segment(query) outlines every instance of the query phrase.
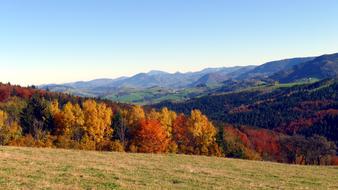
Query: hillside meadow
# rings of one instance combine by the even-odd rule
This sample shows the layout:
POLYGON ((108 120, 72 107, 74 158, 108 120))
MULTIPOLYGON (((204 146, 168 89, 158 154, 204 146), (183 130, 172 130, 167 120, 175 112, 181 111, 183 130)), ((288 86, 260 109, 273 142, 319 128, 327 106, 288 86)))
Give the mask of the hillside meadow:
POLYGON ((211 157, 167 154, 142 154, 122 153, 53 149, 6 147, 0 147, 0 189, 338 189, 338 167, 318 166, 307 166, 280 164, 276 163, 211 157))

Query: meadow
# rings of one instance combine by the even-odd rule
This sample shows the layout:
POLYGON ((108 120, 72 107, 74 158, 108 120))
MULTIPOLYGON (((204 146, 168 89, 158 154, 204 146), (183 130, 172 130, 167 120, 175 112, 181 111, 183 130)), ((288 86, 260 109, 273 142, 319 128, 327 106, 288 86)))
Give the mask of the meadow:
POLYGON ((212 157, 166 154, 141 154, 87 151, 57 149, 35 148, 0 147, 0 189, 338 189, 338 167, 324 166, 311 166, 291 165, 267 162, 212 157))

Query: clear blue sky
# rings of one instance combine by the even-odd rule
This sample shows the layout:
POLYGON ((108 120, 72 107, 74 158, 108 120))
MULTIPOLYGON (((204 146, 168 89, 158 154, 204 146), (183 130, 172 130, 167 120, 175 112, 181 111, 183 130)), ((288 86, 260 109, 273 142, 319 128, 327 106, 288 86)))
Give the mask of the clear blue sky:
POLYGON ((267 61, 291 57, 317 55, 328 53, 338 52, 338 0, 259 0, 145 0, 8 0, 1 0, 0 5, 0 81, 26 85, 27 84, 58 83, 106 77, 112 78, 124 75, 130 75, 155 69, 172 72, 179 71, 193 71, 208 67, 260 64, 267 61))

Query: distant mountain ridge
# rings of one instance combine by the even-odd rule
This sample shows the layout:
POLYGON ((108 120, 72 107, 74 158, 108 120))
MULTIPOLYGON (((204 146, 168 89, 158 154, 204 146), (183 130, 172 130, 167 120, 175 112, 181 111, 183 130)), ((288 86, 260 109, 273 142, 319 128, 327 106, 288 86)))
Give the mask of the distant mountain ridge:
POLYGON ((84 82, 80 81, 80 82, 69 83, 57 85, 56 84, 46 85, 42 85, 41 88, 48 88, 52 90, 51 88, 70 87, 68 88, 87 90, 91 90, 104 87, 114 89, 127 88, 144 89, 156 86, 160 87, 169 88, 183 88, 193 86, 195 82, 209 74, 217 74, 222 77, 219 80, 220 83, 230 77, 226 75, 238 71, 243 70, 245 71, 254 67, 254 66, 238 66, 234 67, 210 68, 204 69, 200 71, 196 72, 192 72, 182 73, 178 72, 174 73, 170 73, 159 71, 154 70, 147 73, 140 73, 135 75, 131 77, 123 77, 115 79, 98 79, 90 81, 84 82))
POLYGON ((284 70, 281 71, 271 76, 272 79, 277 80, 284 83, 291 82, 296 80, 300 80, 306 78, 315 78, 320 79, 333 77, 337 76, 338 72, 338 53, 335 54, 325 55, 323 55, 318 57, 310 61, 306 62, 296 65, 291 68, 284 70))
POLYGON ((157 70, 153 70, 147 73, 139 73, 130 77, 122 77, 114 79, 107 79, 103 78, 90 81, 80 81, 71 83, 42 85, 38 87, 52 91, 67 93, 80 96, 97 97, 106 98, 117 101, 121 100, 126 103, 145 102, 151 102, 155 98, 156 102, 170 99, 187 99, 198 96, 208 94, 225 92, 271 83, 275 81, 286 83, 301 81, 305 79, 307 80, 312 78, 316 80, 336 76, 338 72, 338 52, 337 54, 325 55, 314 57, 310 57, 294 58, 268 62, 259 66, 242 66, 211 68, 207 68, 200 71, 183 73, 179 72, 171 73, 157 70))
POLYGON ((273 74, 280 71, 291 68, 296 65, 301 64, 312 60, 316 57, 305 57, 301 58, 297 58, 285 59, 276 61, 268 62, 253 69, 239 76, 238 79, 244 79, 258 77, 268 77, 273 74))

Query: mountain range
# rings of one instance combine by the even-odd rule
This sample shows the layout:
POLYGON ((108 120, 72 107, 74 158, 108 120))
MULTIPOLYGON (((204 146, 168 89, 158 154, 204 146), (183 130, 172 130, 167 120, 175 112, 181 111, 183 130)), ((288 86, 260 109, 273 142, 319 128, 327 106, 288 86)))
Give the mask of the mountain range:
POLYGON ((84 89, 88 90, 90 89, 95 90, 98 88, 125 88, 144 89, 156 86, 160 87, 169 88, 184 88, 196 85, 203 81, 204 78, 213 78, 212 75, 216 75, 220 76, 220 79, 214 82, 221 82, 228 78, 235 76, 255 67, 253 66, 245 66, 243 67, 238 66, 234 67, 210 68, 204 69, 200 71, 196 72, 192 72, 182 73, 178 72, 174 73, 170 73, 162 71, 153 70, 147 73, 140 73, 135 75, 131 77, 122 77, 115 79, 98 79, 90 81, 85 82, 81 81, 77 82, 61 84, 59 85, 55 84, 43 85, 42 88, 54 88, 59 87, 80 89, 84 89))
POLYGON ((186 99, 197 96, 208 94, 215 91, 219 92, 225 89, 230 89, 229 84, 235 85, 230 88, 235 89, 242 88, 274 82, 287 83, 311 79, 317 80, 336 76, 338 73, 338 53, 334 54, 313 57, 293 58, 269 62, 258 66, 243 66, 212 68, 207 68, 197 72, 193 72, 181 73, 182 72, 171 73, 154 70, 147 73, 140 73, 130 77, 122 77, 114 79, 98 79, 90 81, 83 81, 61 84, 51 84, 39 86, 41 88, 56 92, 64 92, 79 96, 100 97, 122 102, 135 103, 154 103, 153 100, 159 101, 166 100, 186 99))
POLYGON ((338 53, 336 54, 326 55, 320 56, 312 60, 298 64, 297 64, 290 68, 279 71, 270 77, 283 83, 286 83, 305 78, 315 78, 320 79, 333 77, 337 75, 338 71, 338 53))

